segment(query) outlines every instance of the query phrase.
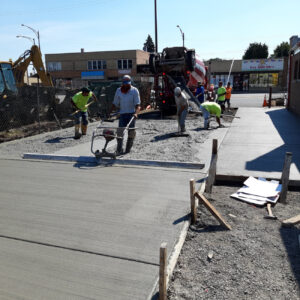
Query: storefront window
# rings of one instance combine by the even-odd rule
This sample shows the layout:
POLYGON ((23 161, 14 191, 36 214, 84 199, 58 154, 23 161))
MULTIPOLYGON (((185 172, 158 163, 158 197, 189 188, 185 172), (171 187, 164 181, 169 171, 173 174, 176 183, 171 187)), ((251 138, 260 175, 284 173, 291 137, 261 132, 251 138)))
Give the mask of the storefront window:
POLYGON ((249 82, 250 87, 274 87, 278 86, 279 81, 278 78, 278 73, 261 73, 257 74, 253 73, 254 74, 250 74, 250 84, 249 82))

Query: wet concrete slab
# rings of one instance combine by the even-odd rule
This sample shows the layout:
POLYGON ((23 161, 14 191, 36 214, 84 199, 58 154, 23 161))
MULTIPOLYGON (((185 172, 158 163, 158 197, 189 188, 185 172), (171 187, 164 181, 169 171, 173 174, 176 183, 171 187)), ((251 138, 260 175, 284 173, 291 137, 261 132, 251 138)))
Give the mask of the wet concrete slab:
POLYGON ((13 285, 19 284, 16 294, 26 290, 29 299, 61 299, 54 294, 68 295, 77 282, 84 292, 75 292, 74 299, 82 299, 85 292, 93 299, 144 299, 143 295, 152 289, 158 274, 159 248, 162 242, 168 242, 168 252, 172 250, 188 216, 190 204, 189 191, 189 179, 194 178, 199 182, 204 175, 194 170, 115 166, 111 167, 97 165, 15 160, 0 160, 1 199, 0 222, 0 264, 6 262, 6 267, 0 269, 0 283, 2 279, 6 288, 0 291, 0 295, 14 295, 13 285), (97 277, 106 279, 106 283, 96 284, 94 277, 89 286, 89 270, 97 277), (59 256, 62 250, 70 261, 61 264, 59 256), (51 269, 52 263, 62 267, 67 272, 51 269), (60 283, 56 286, 55 280, 57 272, 60 283), (87 259, 89 263, 81 263, 80 259, 87 259), (118 281, 123 282, 116 288, 118 281), (127 274, 131 272, 138 274, 127 274))
POLYGON ((151 291, 151 286, 148 282, 154 282, 157 272, 157 267, 149 265, 97 255, 51 247, 46 247, 42 245, 10 239, 1 238, 0 247, 0 261, 1 265, 0 278, 0 299, 54 299, 58 300, 73 299, 115 299, 119 300, 128 299, 146 299, 151 291))

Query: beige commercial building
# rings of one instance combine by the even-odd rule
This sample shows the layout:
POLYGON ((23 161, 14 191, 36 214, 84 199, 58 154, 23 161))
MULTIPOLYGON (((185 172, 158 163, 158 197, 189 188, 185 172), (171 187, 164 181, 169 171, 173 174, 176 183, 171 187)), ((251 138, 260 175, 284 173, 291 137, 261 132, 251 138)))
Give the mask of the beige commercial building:
POLYGON ((300 115, 300 38, 297 36, 292 36, 290 39, 290 44, 291 48, 289 60, 290 64, 289 78, 288 97, 288 108, 292 111, 299 115, 300 115))
POLYGON ((131 76, 136 80, 140 80, 139 75, 137 75, 137 65, 149 63, 149 53, 141 50, 131 50, 109 51, 85 52, 83 48, 81 51, 76 53, 70 53, 48 54, 45 55, 46 65, 47 70, 51 75, 56 84, 71 85, 69 84, 80 86, 86 85, 94 82, 106 80, 119 80, 126 74, 131 76))
POLYGON ((270 87, 276 92, 286 91, 287 87, 287 82, 288 58, 264 59, 238 60, 213 60, 204 64, 208 65, 209 75, 209 82, 217 86, 219 81, 221 81, 225 84, 229 81, 234 91, 257 92, 268 92, 270 87))

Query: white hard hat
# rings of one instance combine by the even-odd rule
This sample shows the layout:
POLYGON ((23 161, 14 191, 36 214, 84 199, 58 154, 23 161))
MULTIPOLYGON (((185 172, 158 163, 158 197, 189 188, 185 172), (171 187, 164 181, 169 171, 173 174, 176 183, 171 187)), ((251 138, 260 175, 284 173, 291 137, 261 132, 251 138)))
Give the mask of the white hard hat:
POLYGON ((131 84, 131 77, 128 75, 124 75, 122 81, 122 82, 127 84, 131 84))
POLYGON ((181 94, 181 90, 180 87, 176 87, 174 90, 175 95, 180 95, 181 94))

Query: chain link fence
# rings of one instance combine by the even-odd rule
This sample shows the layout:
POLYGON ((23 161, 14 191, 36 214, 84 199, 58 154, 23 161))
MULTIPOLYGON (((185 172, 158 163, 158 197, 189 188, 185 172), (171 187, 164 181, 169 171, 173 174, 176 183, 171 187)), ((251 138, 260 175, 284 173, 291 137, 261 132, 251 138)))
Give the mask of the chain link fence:
MULTIPOLYGON (((74 111, 71 104, 71 97, 80 90, 62 90, 54 88, 30 86, 25 86, 20 88, 17 95, 9 95, 0 97, 0 143, 41 133, 60 129, 73 126, 73 118, 71 115, 74 111)), ((90 87, 95 94, 99 101, 89 106, 89 115, 90 123, 99 120, 99 115, 108 116, 110 111, 116 89, 120 86, 120 82, 105 82, 90 86, 90 87)), ((142 103, 142 109, 146 108, 151 102, 150 98, 151 90, 151 83, 138 83, 134 85, 139 89, 142 103)))

